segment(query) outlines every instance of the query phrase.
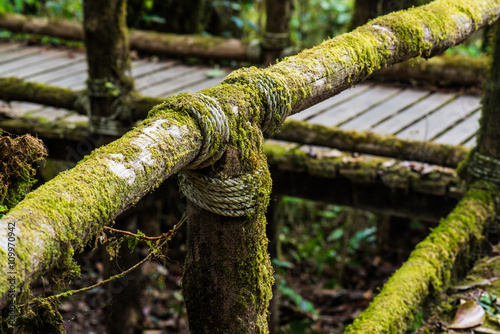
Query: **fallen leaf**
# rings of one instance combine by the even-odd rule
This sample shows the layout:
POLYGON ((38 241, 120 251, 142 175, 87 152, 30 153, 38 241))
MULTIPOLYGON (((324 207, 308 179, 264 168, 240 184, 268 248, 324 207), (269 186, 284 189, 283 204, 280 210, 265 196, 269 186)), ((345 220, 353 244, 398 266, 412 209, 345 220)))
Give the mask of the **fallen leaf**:
POLYGON ((462 304, 456 312, 454 320, 445 328, 452 329, 462 329, 471 328, 482 324, 485 318, 485 312, 481 306, 474 300, 470 300, 462 304))
POLYGON ((483 327, 476 327, 478 328, 474 328, 474 333, 483 334, 500 334, 500 331, 483 327))

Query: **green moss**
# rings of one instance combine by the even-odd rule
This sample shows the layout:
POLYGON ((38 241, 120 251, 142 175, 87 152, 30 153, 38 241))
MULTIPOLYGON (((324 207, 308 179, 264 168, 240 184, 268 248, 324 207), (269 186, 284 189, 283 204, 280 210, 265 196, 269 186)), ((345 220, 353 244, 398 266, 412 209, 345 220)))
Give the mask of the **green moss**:
POLYGON ((77 99, 78 92, 68 89, 51 86, 39 83, 29 82, 19 78, 11 77, 7 77, 3 78, 0 78, 0 86, 3 88, 0 91, 0 99, 7 101, 24 101, 57 107, 72 109, 77 99))
POLYGON ((464 258, 474 257, 475 246, 482 239, 483 231, 494 218, 498 193, 496 186, 485 182, 478 182, 472 186, 457 206, 426 239, 417 245, 407 261, 387 282, 380 293, 363 313, 347 329, 345 333, 361 333, 363 329, 370 328, 370 333, 397 333, 404 332, 407 322, 411 320, 422 302, 430 295, 438 295, 450 282, 452 268, 459 255, 464 258))
POLYGON ((324 146, 349 151, 397 158, 431 163, 443 166, 456 167, 458 163, 465 158, 468 150, 463 147, 459 146, 444 145, 431 142, 414 141, 401 139, 394 136, 387 136, 369 132, 361 132, 349 130, 345 130, 297 121, 291 120, 287 120, 278 133, 274 134, 274 138, 290 141, 303 144, 324 146))

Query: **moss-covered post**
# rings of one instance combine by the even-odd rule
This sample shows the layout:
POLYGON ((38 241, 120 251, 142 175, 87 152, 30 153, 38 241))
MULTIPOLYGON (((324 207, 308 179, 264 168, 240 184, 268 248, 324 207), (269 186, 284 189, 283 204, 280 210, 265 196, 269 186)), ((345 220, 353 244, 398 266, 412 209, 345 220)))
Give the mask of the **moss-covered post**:
POLYGON ((266 81, 264 76, 252 82, 251 72, 234 72, 218 87, 200 92, 195 110, 201 110, 201 119, 207 119, 203 114, 221 115, 222 109, 226 116, 228 129, 208 130, 213 131, 212 135, 204 135, 205 142, 220 143, 218 150, 225 147, 223 156, 214 163, 204 159, 201 165, 193 164, 180 175, 182 193, 188 198, 188 215, 187 254, 182 282, 182 287, 189 319, 190 333, 268 333, 268 308, 273 280, 272 269, 267 249, 266 224, 265 212, 269 201, 271 181, 266 159, 263 153, 263 137, 261 129, 267 112, 266 99, 259 91, 257 80, 266 81), (225 133, 223 138, 215 140, 212 136, 225 133))
POLYGON ((477 144, 469 156, 468 160, 461 169, 462 175, 469 183, 478 179, 483 179, 500 184, 500 81, 500 26, 497 22, 494 28, 494 36, 492 40, 492 60, 488 78, 485 84, 482 100, 482 116, 480 122, 480 127, 477 137, 477 144))
POLYGON ((290 42, 290 38, 289 25, 291 17, 292 7, 292 0, 266 0, 266 30, 262 40, 262 55, 263 63, 267 65, 275 62, 280 57, 282 50, 289 46, 290 42))
POLYGON ((130 69, 130 58, 128 42, 128 32, 126 24, 126 0, 111 0, 107 1, 95 0, 85 0, 83 4, 84 14, 84 31, 89 77, 87 83, 88 107, 90 115, 90 124, 93 131, 105 134, 117 135, 122 133, 130 118, 133 103, 133 99, 130 94, 134 89, 133 80, 127 73, 130 69))

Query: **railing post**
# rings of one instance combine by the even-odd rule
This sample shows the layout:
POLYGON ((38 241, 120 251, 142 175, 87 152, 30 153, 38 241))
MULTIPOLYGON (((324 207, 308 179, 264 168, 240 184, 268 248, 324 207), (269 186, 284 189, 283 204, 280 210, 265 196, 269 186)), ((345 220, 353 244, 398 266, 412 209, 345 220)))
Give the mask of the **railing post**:
POLYGON ((292 9, 292 1, 288 0, 266 0, 266 30, 262 40, 262 54, 263 64, 268 65, 273 63, 280 57, 283 50, 290 45, 290 37, 289 26, 292 9))
POLYGON ((494 28, 494 36, 492 40, 492 57, 489 74, 484 86, 484 91, 482 99, 482 116, 480 120, 480 128, 477 134, 477 142, 476 146, 471 152, 468 159, 459 167, 459 171, 462 177, 470 183, 477 179, 481 179, 500 184, 500 79, 500 27, 499 23, 495 23, 494 28))
POLYGON ((107 1, 93 0, 85 0, 83 4, 84 16, 84 32, 88 69, 87 92, 76 102, 84 105, 90 117, 90 123, 91 131, 105 135, 121 135, 126 129, 131 117, 134 103, 131 93, 134 88, 133 79, 126 73, 131 69, 128 39, 128 30, 126 24, 126 0, 111 0, 107 1))
MULTIPOLYGON (((272 272, 267 247, 265 210, 267 206, 271 183, 266 161, 264 157, 260 157, 260 170, 255 172, 248 182, 252 183, 255 198, 254 209, 240 217, 232 217, 220 215, 201 208, 188 199, 188 214, 187 253, 182 282, 182 287, 189 319, 190 332, 194 334, 201 333, 268 333, 268 305, 271 298, 272 272)), ((239 176, 242 171, 241 164, 234 149, 229 148, 228 153, 217 167, 207 174, 214 177, 232 179, 239 176)), ((208 194, 216 191, 205 188, 208 194)))

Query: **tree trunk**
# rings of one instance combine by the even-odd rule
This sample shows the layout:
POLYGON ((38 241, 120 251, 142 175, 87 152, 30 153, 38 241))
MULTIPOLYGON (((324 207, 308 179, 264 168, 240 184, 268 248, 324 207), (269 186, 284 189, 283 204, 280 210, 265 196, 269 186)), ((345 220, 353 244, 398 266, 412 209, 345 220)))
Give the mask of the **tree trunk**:
POLYGON ((130 0, 128 5, 131 9, 128 13, 127 20, 131 26, 143 29, 152 29, 159 31, 180 34, 199 34, 204 31, 207 18, 208 5, 206 0, 196 0, 184 1, 168 0, 154 1, 151 8, 145 8, 144 1, 130 0), (161 22, 153 20, 149 21, 144 18, 151 15, 155 15, 163 19, 161 22))
MULTIPOLYGON (((273 280, 269 256, 267 251, 266 224, 265 212, 268 204, 271 184, 266 160, 260 148, 253 155, 258 158, 256 169, 260 170, 259 178, 249 182, 255 182, 252 196, 256 199, 252 212, 240 217, 228 217, 213 213, 199 207, 188 196, 188 219, 187 252, 182 285, 189 321, 190 332, 194 334, 203 333, 268 333, 267 316, 269 301, 272 295, 271 287, 273 280)), ((256 170, 250 170, 244 149, 239 147, 240 152, 231 146, 225 155, 206 175, 218 178, 230 179, 248 172, 255 176, 256 170)), ((229 139, 235 141, 241 134, 229 139)), ((249 136, 262 136, 259 132, 249 136)), ((259 142, 259 138, 251 138, 259 142)))
POLYGON ((354 11, 351 23, 352 29, 353 29, 364 24, 369 20, 378 16, 378 6, 380 1, 370 0, 356 0, 355 2, 354 11))
POLYGON ((266 65, 273 63, 280 58, 280 54, 282 50, 289 46, 290 40, 290 36, 289 25, 291 17, 292 9, 293 4, 291 0, 266 0, 266 31, 263 37, 262 41, 263 63, 266 65))
POLYGON ((106 134, 113 131, 113 127, 124 128, 130 120, 130 105, 132 101, 130 94, 134 90, 133 80, 127 73, 131 67, 128 45, 128 31, 126 25, 126 0, 111 0, 107 1, 93 0, 85 0, 83 4, 84 14, 84 30, 88 67, 89 78, 87 82, 91 116, 90 123, 94 131, 106 134))

